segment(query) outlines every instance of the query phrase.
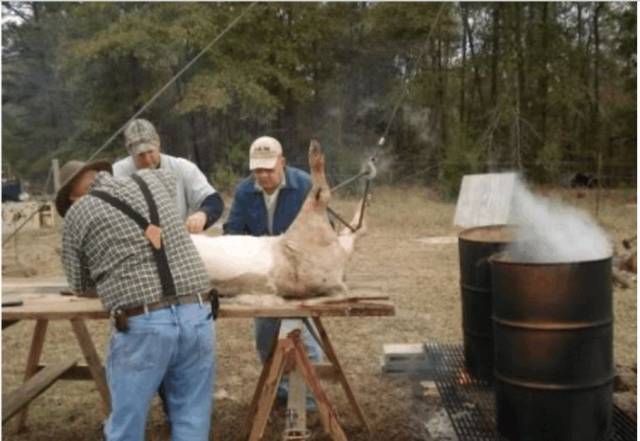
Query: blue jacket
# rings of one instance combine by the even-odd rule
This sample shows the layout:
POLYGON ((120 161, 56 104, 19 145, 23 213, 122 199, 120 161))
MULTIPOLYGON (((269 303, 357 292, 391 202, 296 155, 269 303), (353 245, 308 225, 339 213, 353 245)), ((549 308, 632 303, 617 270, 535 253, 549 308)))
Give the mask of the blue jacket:
MULTIPOLYGON (((256 236, 269 235, 267 210, 262 192, 256 188, 254 176, 251 176, 242 180, 236 188, 234 199, 227 220, 223 226, 224 234, 244 234, 256 236)), ((308 192, 311 187, 311 180, 309 174, 299 169, 292 167, 285 167, 286 185, 280 189, 276 205, 273 222, 273 235, 283 234, 293 222, 301 208, 308 192)))

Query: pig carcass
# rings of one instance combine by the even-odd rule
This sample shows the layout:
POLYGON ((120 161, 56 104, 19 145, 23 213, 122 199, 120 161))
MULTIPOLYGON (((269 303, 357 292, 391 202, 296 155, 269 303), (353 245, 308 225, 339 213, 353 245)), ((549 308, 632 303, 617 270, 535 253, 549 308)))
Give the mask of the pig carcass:
MULTIPOLYGON (((216 236, 192 235, 193 242, 204 262, 212 285, 223 295, 248 294, 273 294, 283 297, 303 298, 346 293, 347 289, 344 280, 345 266, 354 248, 356 238, 365 232, 364 223, 355 233, 346 227, 338 234, 328 221, 327 208, 331 195, 325 174, 325 158, 319 143, 312 139, 309 149, 309 158, 312 186, 301 209, 293 223, 284 235, 258 237, 239 235, 216 236)), ((358 225, 361 211, 360 206, 350 225, 358 225)))

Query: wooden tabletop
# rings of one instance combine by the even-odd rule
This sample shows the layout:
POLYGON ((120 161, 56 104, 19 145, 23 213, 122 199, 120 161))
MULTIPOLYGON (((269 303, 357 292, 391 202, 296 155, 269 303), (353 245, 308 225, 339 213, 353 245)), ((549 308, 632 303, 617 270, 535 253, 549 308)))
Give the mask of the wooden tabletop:
MULTIPOLYGON (((220 306, 219 317, 224 318, 280 317, 375 316, 391 316, 395 314, 395 307, 389 301, 351 299, 347 301, 341 302, 306 305, 299 301, 287 301, 284 305, 268 306, 255 306, 243 304, 234 304, 232 300, 223 299, 220 306)), ((108 318, 108 313, 104 311, 99 299, 51 294, 17 294, 24 304, 17 306, 2 307, 2 320, 42 319, 57 320, 64 319, 103 319, 108 318)))
MULTIPOLYGON (((18 281, 4 279, 3 284, 2 302, 9 300, 22 300, 22 306, 6 306, 2 308, 2 320, 42 319, 57 320, 64 319, 108 319, 108 313, 104 311, 99 299, 59 294, 67 289, 63 279, 44 281, 35 280, 31 282, 27 279, 18 281)), ((377 300, 382 296, 378 294, 354 292, 350 297, 342 300, 328 298, 322 303, 307 304, 301 301, 287 301, 282 304, 265 306, 246 303, 247 295, 243 296, 245 302, 239 304, 232 298, 222 298, 220 307, 219 318, 284 317, 304 317, 391 316, 395 314, 394 305, 387 300, 377 300)), ((319 302, 316 298, 312 302, 319 302)))

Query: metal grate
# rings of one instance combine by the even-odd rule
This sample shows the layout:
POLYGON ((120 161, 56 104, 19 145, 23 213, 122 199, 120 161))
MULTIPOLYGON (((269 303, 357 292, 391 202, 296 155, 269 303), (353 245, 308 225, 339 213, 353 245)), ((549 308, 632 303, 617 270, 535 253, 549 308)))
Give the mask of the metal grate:
MULTIPOLYGON (((463 351, 461 344, 447 344, 428 343, 424 344, 426 355, 426 366, 420 371, 424 379, 428 379, 435 382, 445 408, 448 414, 459 441, 508 441, 497 433, 495 422, 494 395, 491 383, 471 377, 465 367, 463 351)), ((608 441, 636 441, 637 430, 635 421, 624 413, 620 408, 614 406, 612 435, 608 441)))

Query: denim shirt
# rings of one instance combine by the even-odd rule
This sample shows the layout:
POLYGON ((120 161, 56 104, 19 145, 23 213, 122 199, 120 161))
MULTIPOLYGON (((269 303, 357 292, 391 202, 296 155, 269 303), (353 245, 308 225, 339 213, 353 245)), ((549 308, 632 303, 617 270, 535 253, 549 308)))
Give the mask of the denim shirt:
MULTIPOLYGON (((255 177, 251 176, 242 180, 236 188, 235 194, 228 218, 223 227, 224 234, 241 234, 257 236, 270 235, 268 224, 268 215, 262 191, 255 185, 255 177)), ((284 233, 293 222, 301 208, 308 192, 311 187, 311 180, 309 174, 299 169, 287 166, 284 171, 286 184, 280 189, 274 214, 272 235, 278 235, 284 233)))

